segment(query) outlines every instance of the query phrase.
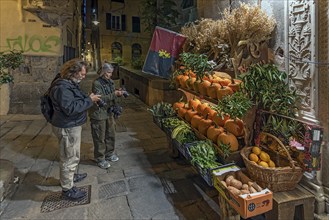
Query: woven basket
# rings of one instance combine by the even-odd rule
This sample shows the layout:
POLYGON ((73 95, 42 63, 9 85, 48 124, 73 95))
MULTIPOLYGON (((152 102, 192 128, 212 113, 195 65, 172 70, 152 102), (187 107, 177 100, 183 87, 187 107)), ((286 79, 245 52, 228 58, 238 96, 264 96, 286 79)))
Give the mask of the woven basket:
POLYGON ((301 167, 297 166, 295 161, 293 161, 288 151, 282 142, 276 137, 268 133, 263 132, 260 134, 271 138, 277 142, 281 148, 285 150, 288 158, 281 156, 278 152, 274 152, 269 150, 262 146, 262 150, 267 152, 278 167, 272 168, 263 167, 255 163, 248 159, 250 152, 251 154, 252 147, 247 147, 243 148, 240 152, 251 179, 255 180, 259 185, 265 188, 266 187, 275 192, 293 190, 301 179, 303 175, 303 171, 301 167))

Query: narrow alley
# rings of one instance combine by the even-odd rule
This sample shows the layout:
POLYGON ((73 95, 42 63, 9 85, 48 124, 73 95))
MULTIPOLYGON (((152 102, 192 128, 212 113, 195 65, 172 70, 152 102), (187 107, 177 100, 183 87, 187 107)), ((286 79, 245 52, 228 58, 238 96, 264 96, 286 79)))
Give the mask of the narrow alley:
MULTIPOLYGON (((117 120, 116 131, 116 151, 121 160, 112 163, 110 168, 106 170, 99 168, 93 160, 93 147, 89 122, 83 126, 82 137, 80 172, 88 173, 87 179, 77 184, 78 187, 85 187, 89 190, 88 197, 84 203, 75 205, 63 203, 54 199, 61 189, 59 185, 58 150, 57 141, 51 130, 51 125, 46 122, 42 115, 9 115, 0 117, 1 127, 0 134, 1 150, 0 155, 1 167, 5 167, 4 159, 13 163, 15 183, 12 183, 12 193, 1 203, 0 216, 1 220, 10 219, 219 219, 218 192, 213 188, 208 187, 204 181, 183 158, 174 158, 168 145, 167 136, 153 123, 151 114, 147 110, 148 106, 132 95, 121 101, 125 113, 117 120)), ((91 73, 82 86, 87 93, 95 74, 91 73)))

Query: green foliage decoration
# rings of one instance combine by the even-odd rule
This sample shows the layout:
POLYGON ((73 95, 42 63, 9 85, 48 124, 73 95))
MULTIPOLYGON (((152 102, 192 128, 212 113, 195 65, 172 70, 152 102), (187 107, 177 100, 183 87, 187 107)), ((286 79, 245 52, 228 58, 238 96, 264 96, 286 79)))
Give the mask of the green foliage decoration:
POLYGON ((274 64, 267 64, 263 65, 259 64, 255 64, 250 66, 247 73, 241 76, 242 79, 241 88, 250 98, 256 104, 258 108, 266 111, 269 113, 269 117, 265 117, 262 121, 263 123, 262 130, 272 134, 283 139, 284 143, 288 144, 291 137, 301 140, 304 139, 303 135, 305 132, 304 126, 296 118, 296 114, 300 103, 300 99, 295 89, 289 87, 287 72, 280 71, 274 64))
POLYGON ((184 52, 180 54, 180 58, 182 63, 185 67, 186 69, 184 70, 191 70, 196 74, 197 78, 197 79, 202 80, 203 76, 211 71, 216 65, 217 64, 211 61, 208 61, 207 55, 203 54, 199 54, 189 53, 184 52))
POLYGON ((11 51, 8 53, 0 52, 0 85, 5 83, 9 83, 14 81, 14 79, 11 73, 10 74, 10 70, 13 70, 19 67, 23 62, 23 57, 22 52, 15 51, 11 51))
POLYGON ((113 62, 117 63, 119 65, 123 65, 123 61, 122 57, 118 56, 114 58, 113 62))
POLYGON ((132 61, 132 66, 134 69, 141 70, 143 67, 144 63, 144 59, 143 58, 139 58, 132 61))
POLYGON ((231 95, 224 96, 224 98, 223 99, 218 101, 218 105, 214 108, 220 113, 222 112, 228 115, 233 119, 238 118, 242 118, 252 106, 253 104, 252 102, 247 95, 243 93, 238 91, 239 92, 236 92, 231 95))
POLYGON ((299 99, 295 90, 290 89, 288 83, 287 74, 284 72, 279 70, 276 65, 270 64, 254 64, 249 67, 247 74, 241 75, 242 81, 242 89, 259 108, 265 110, 275 113, 284 115, 289 116, 294 116, 298 105, 299 99))
POLYGON ((156 26, 159 26, 165 28, 170 29, 177 24, 176 20, 178 16, 176 1, 172 0, 163 0, 158 6, 158 1, 156 0, 143 0, 141 4, 142 5, 141 12, 141 18, 142 22, 145 26, 145 30, 143 31, 151 33, 152 34, 156 26))

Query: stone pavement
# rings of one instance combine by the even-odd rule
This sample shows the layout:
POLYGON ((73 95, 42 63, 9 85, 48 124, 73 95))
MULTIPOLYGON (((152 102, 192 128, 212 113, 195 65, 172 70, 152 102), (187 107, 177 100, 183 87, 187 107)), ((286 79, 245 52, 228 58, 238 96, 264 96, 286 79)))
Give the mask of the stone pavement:
POLYGON ((208 187, 204 181, 184 159, 172 157, 171 149, 169 149, 166 135, 153 123, 151 113, 147 112, 148 107, 137 98, 131 95, 122 101, 124 112, 117 122, 116 149, 120 161, 111 163, 109 170, 99 169, 93 160, 93 147, 89 122, 83 126, 82 137, 80 172, 87 172, 88 176, 85 180, 77 184, 77 186, 91 185, 91 200, 89 204, 65 208, 41 214, 41 206, 46 196, 61 190, 59 185, 58 150, 57 141, 51 130, 51 125, 47 123, 41 115, 14 115, 0 116, 0 149, 1 179, 5 175, 12 178, 11 172, 5 172, 4 167, 14 168, 15 180, 10 180, 11 192, 1 203, 0 212, 0 220, 9 219, 220 219, 217 197, 218 193, 214 188, 208 187))

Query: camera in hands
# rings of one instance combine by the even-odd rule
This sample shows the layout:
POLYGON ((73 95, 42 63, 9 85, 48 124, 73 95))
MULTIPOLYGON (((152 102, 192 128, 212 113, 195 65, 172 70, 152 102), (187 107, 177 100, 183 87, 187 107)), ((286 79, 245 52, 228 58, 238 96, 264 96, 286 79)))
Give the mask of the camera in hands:
POLYGON ((119 117, 122 113, 123 112, 123 108, 120 106, 116 104, 116 105, 111 106, 108 110, 108 113, 112 113, 114 118, 116 119, 119 118, 119 117))
POLYGON ((104 100, 100 99, 97 103, 97 104, 99 107, 103 107, 107 105, 107 104, 104 100))
POLYGON ((130 95, 129 94, 123 86, 122 90, 124 98, 126 98, 130 95))

